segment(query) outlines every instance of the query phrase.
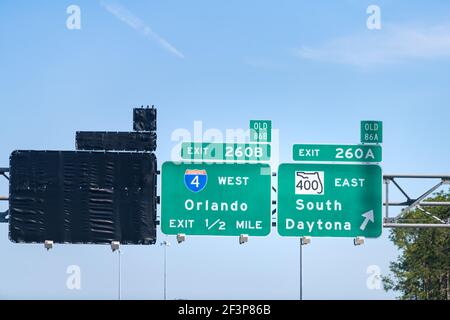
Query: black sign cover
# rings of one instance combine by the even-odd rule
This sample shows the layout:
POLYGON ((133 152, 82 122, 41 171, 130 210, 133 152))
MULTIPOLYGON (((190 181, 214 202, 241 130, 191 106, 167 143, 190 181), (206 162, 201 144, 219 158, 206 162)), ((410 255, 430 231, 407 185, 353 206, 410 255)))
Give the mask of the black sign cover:
POLYGON ((155 155, 150 153, 58 151, 14 151, 10 158, 10 215, 9 234, 11 241, 21 243, 42 243, 49 240, 59 243, 107 244, 118 240, 123 244, 154 244, 156 240, 156 173, 157 167, 155 155))

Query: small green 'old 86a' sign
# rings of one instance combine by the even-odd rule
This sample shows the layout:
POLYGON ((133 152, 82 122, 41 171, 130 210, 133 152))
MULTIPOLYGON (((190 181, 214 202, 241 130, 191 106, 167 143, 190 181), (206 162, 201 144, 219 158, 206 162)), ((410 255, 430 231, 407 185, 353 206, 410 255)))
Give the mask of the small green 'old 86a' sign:
POLYGON ((361 143, 382 143, 383 141, 383 126, 382 121, 361 121, 361 143))

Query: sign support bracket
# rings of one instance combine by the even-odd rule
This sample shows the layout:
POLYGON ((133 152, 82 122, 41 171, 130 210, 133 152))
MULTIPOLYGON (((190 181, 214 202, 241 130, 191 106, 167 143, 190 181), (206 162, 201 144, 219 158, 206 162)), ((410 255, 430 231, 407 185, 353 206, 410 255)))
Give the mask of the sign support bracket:
POLYGON ((8 210, 4 212, 0 212, 0 223, 8 223, 9 221, 9 212, 8 210))
POLYGON ((6 179, 9 181, 10 179, 8 175, 6 173, 10 172, 9 171, 9 168, 0 168, 0 175, 1 175, 6 179))
MULTIPOLYGON (((0 212, 0 223, 8 223, 9 221, 9 212, 8 210, 4 212, 0 212)), ((4 177, 5 179, 9 181, 10 179, 8 175, 6 174, 9 172, 9 168, 0 168, 0 175, 4 177)), ((0 201, 9 201, 9 197, 5 196, 0 196, 0 201)))

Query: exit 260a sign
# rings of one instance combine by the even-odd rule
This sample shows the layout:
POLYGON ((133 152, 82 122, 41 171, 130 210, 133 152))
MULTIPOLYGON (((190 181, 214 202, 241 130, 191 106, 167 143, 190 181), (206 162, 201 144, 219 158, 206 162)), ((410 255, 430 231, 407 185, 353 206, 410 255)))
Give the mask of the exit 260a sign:
POLYGON ((370 238, 375 238, 381 236, 382 226, 382 176, 381 169, 378 165, 348 164, 312 164, 294 163, 280 165, 278 173, 278 232, 282 236, 353 237, 362 236, 370 238))
POLYGON ((382 162, 382 149, 380 145, 338 145, 316 144, 294 144, 293 149, 293 161, 319 161, 342 162, 364 162, 368 163, 375 162, 382 162))

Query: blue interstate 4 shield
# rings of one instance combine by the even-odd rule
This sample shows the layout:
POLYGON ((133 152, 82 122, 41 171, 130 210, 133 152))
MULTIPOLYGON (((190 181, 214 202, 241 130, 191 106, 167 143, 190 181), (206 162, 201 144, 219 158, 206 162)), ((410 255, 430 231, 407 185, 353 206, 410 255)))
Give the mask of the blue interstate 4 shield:
POLYGON ((185 171, 184 180, 186 187, 193 192, 197 193, 203 190, 206 186, 208 178, 206 170, 199 170, 197 169, 193 170, 189 170, 189 169, 185 171))

